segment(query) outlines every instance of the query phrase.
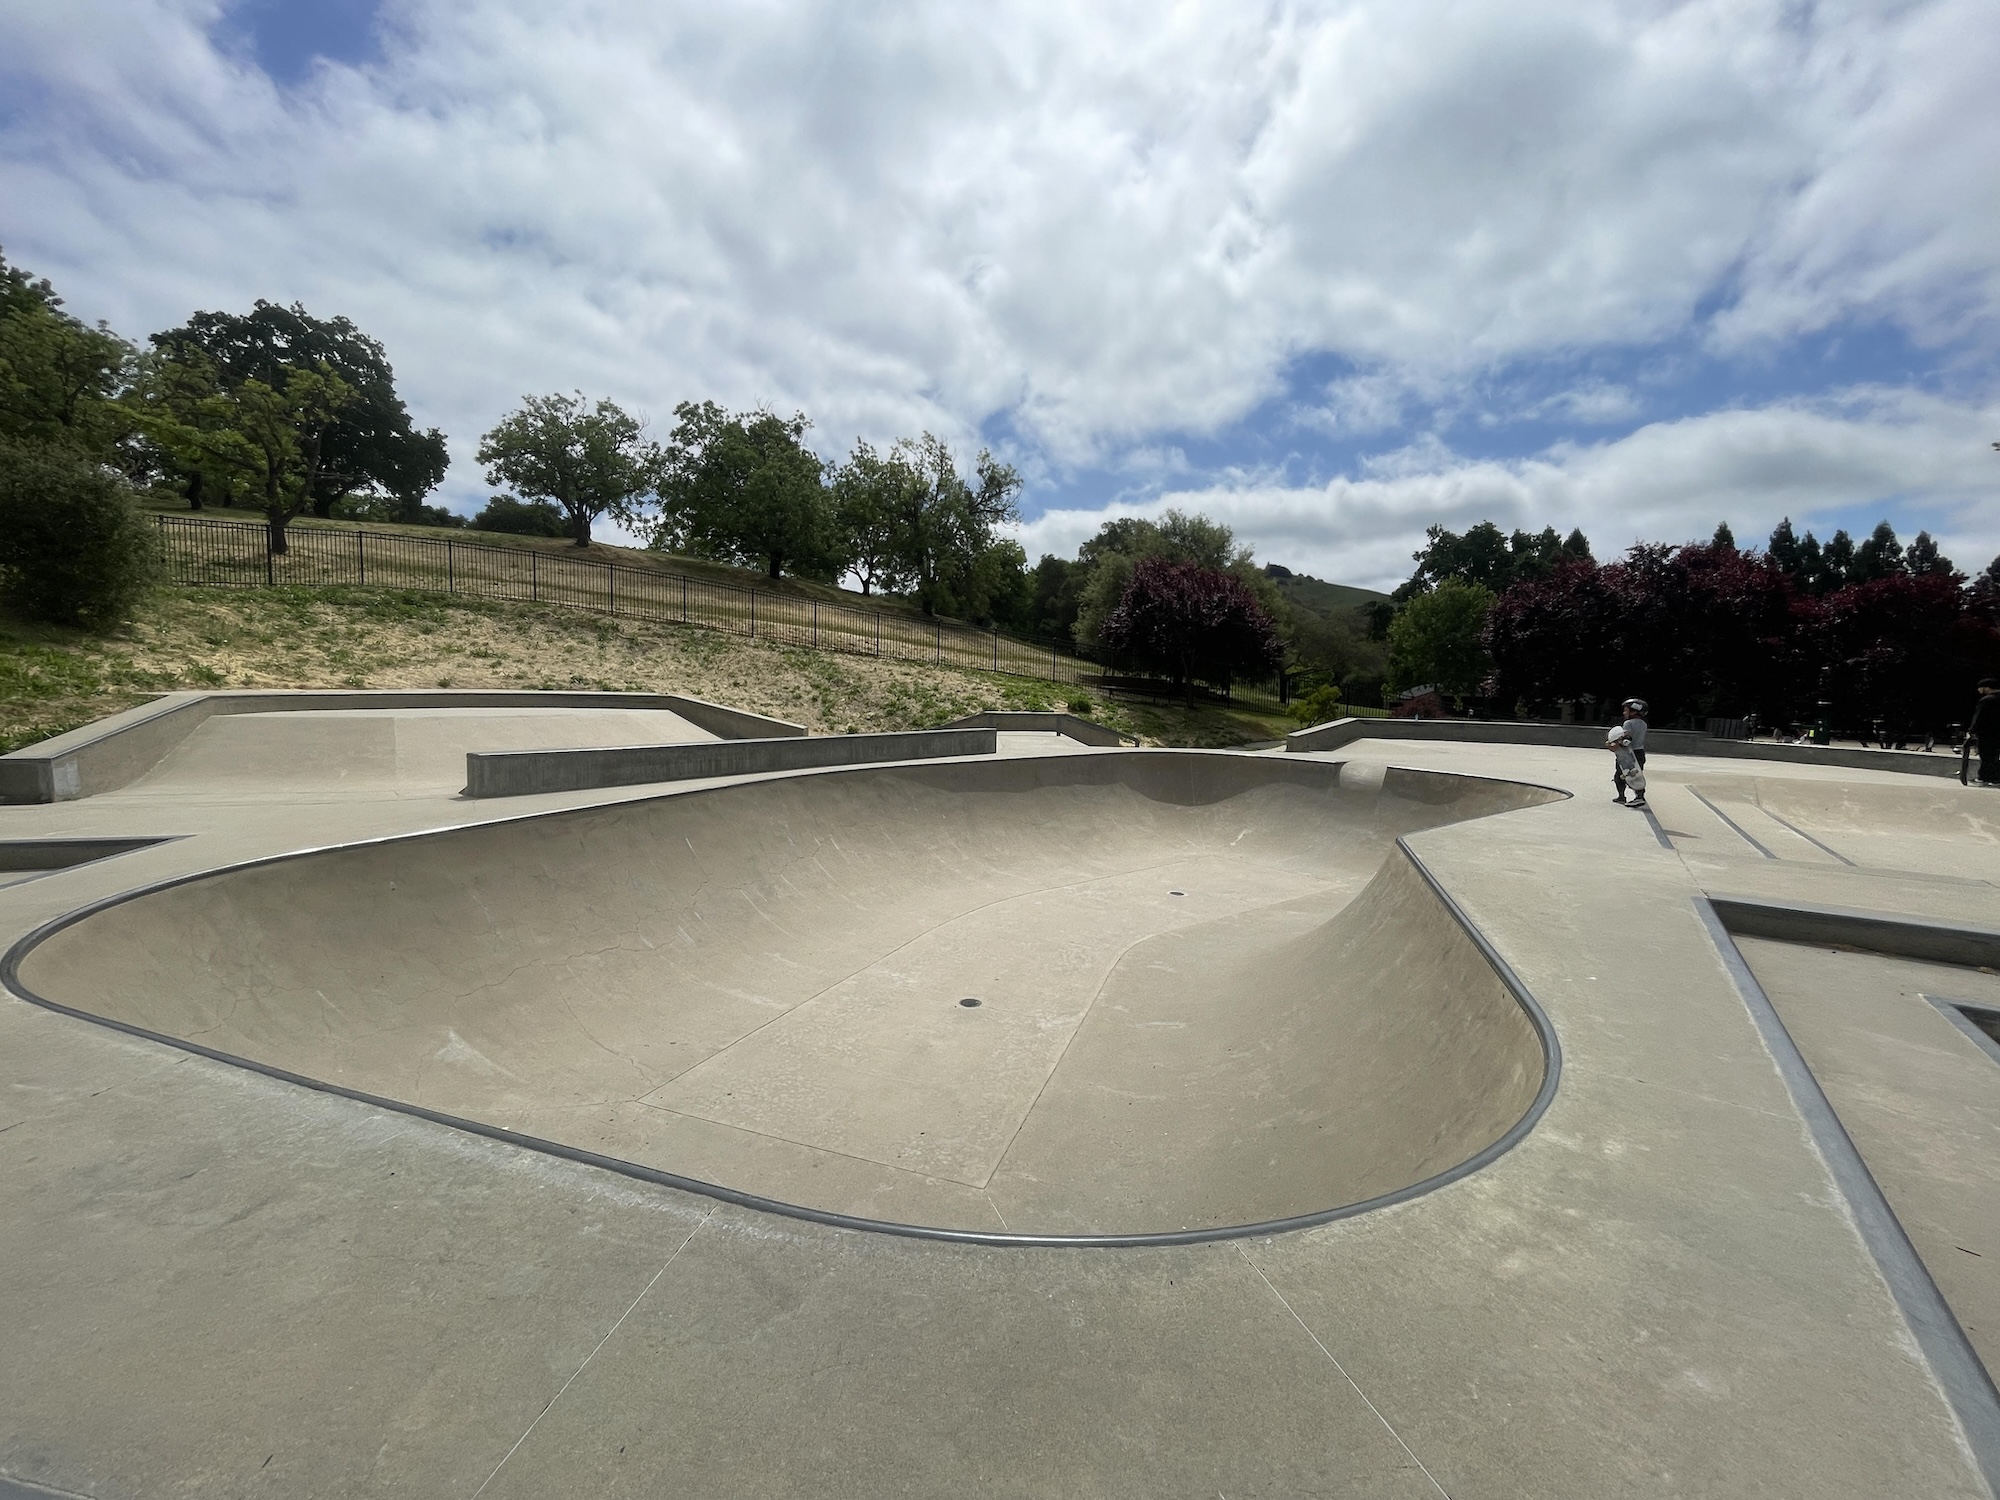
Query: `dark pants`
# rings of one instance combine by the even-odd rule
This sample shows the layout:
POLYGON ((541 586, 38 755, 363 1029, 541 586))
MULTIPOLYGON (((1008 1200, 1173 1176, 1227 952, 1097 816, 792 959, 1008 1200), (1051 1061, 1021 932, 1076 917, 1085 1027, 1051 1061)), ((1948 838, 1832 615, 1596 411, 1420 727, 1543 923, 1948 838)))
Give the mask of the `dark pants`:
MULTIPOLYGON (((1625 775, 1622 769, 1614 768, 1614 780, 1617 796, 1621 800, 1625 798, 1627 790, 1625 775)), ((1634 757, 1642 769, 1645 765, 1647 757, 1645 750, 1634 749, 1634 757)), ((1644 792, 1636 794, 1643 797, 1644 792)), ((1982 779, 1985 774, 1982 769, 1982 779)))
POLYGON ((2000 735, 1981 735, 1977 741, 1979 763, 1977 779, 1981 784, 2000 784, 2000 735))

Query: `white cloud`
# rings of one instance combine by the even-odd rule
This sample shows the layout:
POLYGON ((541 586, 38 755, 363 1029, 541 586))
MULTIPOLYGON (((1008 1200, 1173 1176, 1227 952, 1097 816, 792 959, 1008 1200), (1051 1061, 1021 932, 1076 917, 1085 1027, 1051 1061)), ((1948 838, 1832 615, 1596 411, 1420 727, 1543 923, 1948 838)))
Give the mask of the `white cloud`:
POLYGON ((1929 527, 1962 568, 1977 572, 2000 552, 2000 512, 1991 499, 2000 475, 1987 435, 2000 429, 2000 402, 1970 406, 1893 391, 1861 389, 1824 402, 1727 411, 1643 427, 1623 438, 1592 445, 1564 445, 1531 459, 1509 462, 1460 459, 1430 443, 1380 464, 1364 477, 1305 487, 1258 480, 1166 493, 1143 504, 1120 504, 1108 512, 1053 510, 1021 529, 1029 555, 1069 554, 1111 514, 1156 516, 1169 507, 1198 510, 1230 525, 1258 556, 1313 575, 1387 590, 1407 577, 1427 525, 1459 530, 1488 518, 1505 528, 1583 527, 1600 559, 1612 558, 1635 541, 1700 541, 1727 518, 1741 543, 1755 545, 1783 515, 1828 536, 1835 525, 1854 524, 1844 513, 1922 496, 1929 527))
MULTIPOLYGON (((72 0, 0 11, 0 192, 9 257, 55 278, 78 311, 139 333, 263 296, 348 315, 384 340, 419 419, 446 427, 459 458, 448 492, 462 504, 484 492, 470 457, 478 434, 526 392, 582 387, 666 420, 685 397, 806 409, 828 451, 930 429, 968 448, 999 418, 1026 473, 1056 477, 1089 466, 1149 486, 1183 483, 1189 445, 1281 396, 1295 359, 1326 353, 1365 373, 1334 383, 1323 407, 1273 418, 1364 437, 1466 405, 1495 368, 1702 335, 1712 304, 1717 347, 1766 349, 1845 316, 1880 317, 1951 346, 1987 383, 2000 290, 2000 9, 1987 0, 1884 0, 1802 8, 1786 0, 1217 0, 896 8, 791 0, 718 7, 639 0, 391 0, 381 63, 328 67, 290 94, 211 41, 224 0, 72 0)), ((1377 515, 1402 538, 1428 494, 1447 523, 1541 468, 1464 463, 1409 447, 1297 504, 1301 537, 1377 515)), ((1590 452, 1651 452, 1628 482, 1702 463, 1728 413, 1545 462, 1582 475, 1590 452)), ((1544 412, 1584 426, 1636 419, 1629 391, 1578 384, 1544 412)), ((1637 502, 1605 481, 1572 489, 1589 530, 1614 529, 1637 502)), ((1859 452, 1847 489, 1879 482, 1859 452)))

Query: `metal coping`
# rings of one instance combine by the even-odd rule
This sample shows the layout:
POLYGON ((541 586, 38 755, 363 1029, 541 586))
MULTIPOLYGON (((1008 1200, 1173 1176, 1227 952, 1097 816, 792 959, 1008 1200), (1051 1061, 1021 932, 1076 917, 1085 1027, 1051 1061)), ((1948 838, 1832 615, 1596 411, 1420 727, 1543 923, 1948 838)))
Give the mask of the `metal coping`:
MULTIPOLYGON (((1402 836, 1395 844, 1497 975, 1535 1030, 1543 1055, 1544 1076, 1538 1092, 1520 1118, 1494 1141, 1453 1167, 1389 1193, 1319 1211, 1273 1220, 1195 1230, 1074 1235, 994 1233, 878 1220, 792 1204, 319 1079, 50 1000, 26 986, 19 967, 41 942, 95 914, 151 894, 218 876, 347 849, 407 842, 460 828, 532 821, 584 810, 567 808, 496 820, 305 849, 186 874, 95 901, 49 921, 20 938, 0 958, 0 985, 24 1000, 48 1010, 282 1081, 616 1174, 758 1211, 841 1229, 960 1244, 991 1247, 1112 1248, 1185 1245, 1272 1235, 1312 1228, 1413 1200, 1477 1172, 1503 1156, 1529 1134, 1554 1099, 1561 1075, 1562 1051, 1553 1024, 1527 987, 1402 836)), ((885 769, 870 765, 792 774, 842 774, 885 769)), ((700 795, 729 789, 712 787, 665 795, 700 795)), ((1177 755, 1230 754, 1226 752, 1173 751, 1177 755)), ((1341 764, 1320 762, 1338 776, 1341 764)))
POLYGON ((1777 1011, 1736 946, 1726 913, 1730 904, 1696 896, 1695 908, 1757 1029, 1829 1173, 1847 1205, 1858 1235, 1873 1259, 1950 1408, 1989 1491, 2000 1497, 2000 1391, 1971 1343, 1777 1011))

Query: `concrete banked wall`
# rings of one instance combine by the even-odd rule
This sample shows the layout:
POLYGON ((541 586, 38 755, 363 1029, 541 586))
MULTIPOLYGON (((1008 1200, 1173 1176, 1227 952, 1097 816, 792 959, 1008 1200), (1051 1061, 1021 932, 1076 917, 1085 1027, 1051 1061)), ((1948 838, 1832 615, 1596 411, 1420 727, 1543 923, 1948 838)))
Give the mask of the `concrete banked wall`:
POLYGON ((1398 834, 1553 799, 1543 788, 1392 769, 1377 786, 1343 786, 1333 763, 1195 752, 1110 752, 1091 756, 874 767, 728 786, 290 857, 146 893, 55 930, 21 960, 19 980, 43 1000, 378 1098, 813 1211, 973 1234, 1164 1235, 1311 1215, 1410 1187, 1485 1150, 1520 1120, 1544 1081, 1542 1032, 1403 849, 1398 834))

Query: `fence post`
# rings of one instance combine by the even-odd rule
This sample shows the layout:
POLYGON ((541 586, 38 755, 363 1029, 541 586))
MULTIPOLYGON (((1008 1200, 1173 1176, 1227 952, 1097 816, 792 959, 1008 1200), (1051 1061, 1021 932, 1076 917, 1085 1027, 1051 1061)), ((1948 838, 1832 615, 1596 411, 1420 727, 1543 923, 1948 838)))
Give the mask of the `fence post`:
POLYGON ((531 568, 531 602, 538 602, 538 564, 539 554, 537 550, 530 548, 531 568))
POLYGON ((266 549, 266 560, 267 586, 273 586, 275 581, 274 574, 275 570, 273 542, 268 521, 264 528, 264 537, 266 549))
POLYGON ((813 647, 816 648, 818 643, 818 618, 817 599, 811 601, 811 639, 813 647))
POLYGON ((358 578, 360 584, 366 586, 365 538, 365 532, 357 528, 356 534, 358 578))
POLYGON ((935 664, 941 667, 942 659, 942 626, 941 619, 934 619, 935 641, 935 664))
POLYGON ((609 600, 609 612, 615 619, 616 613, 616 574, 618 570, 616 564, 607 563, 607 584, 609 600))
POLYGON ((683 623, 687 623, 690 618, 689 596, 690 592, 690 581, 684 574, 681 579, 682 607, 682 613, 683 623))
POLYGON ((998 662, 998 638, 997 625, 994 630, 992 640, 993 661, 992 670, 997 673, 999 669, 998 662))
POLYGON ((455 593, 455 577, 452 544, 448 538, 445 543, 447 567, 447 594, 455 593))
POLYGON ((875 654, 878 659, 881 655, 881 615, 879 609, 875 613, 875 654))
POLYGON ((749 590, 749 637, 754 640, 756 635, 756 604, 757 590, 749 590))

